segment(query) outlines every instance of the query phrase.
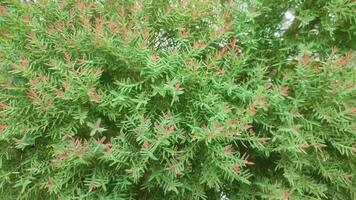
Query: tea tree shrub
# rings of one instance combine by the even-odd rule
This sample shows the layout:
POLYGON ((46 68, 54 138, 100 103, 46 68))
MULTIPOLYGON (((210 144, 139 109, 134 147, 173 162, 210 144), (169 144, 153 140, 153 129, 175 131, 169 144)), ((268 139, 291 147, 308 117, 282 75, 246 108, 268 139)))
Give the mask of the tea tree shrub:
POLYGON ((129 199, 355 199, 356 103, 355 80, 356 76, 354 55, 356 26, 355 1, 351 0, 219 0, 168 1, 160 0, 100 0, 96 1, 72 0, 46 0, 30 1, 4 0, 0 4, 0 199, 46 200, 69 199, 107 200, 129 199))

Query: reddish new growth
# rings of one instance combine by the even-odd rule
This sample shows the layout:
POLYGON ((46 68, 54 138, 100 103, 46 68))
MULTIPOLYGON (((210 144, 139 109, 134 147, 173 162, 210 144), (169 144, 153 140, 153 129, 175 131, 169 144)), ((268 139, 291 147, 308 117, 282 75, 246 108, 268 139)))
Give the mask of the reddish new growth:
POLYGON ((122 18, 124 18, 125 14, 125 7, 123 6, 121 6, 118 11, 118 15, 122 18))
POLYGON ((154 123, 154 128, 157 129, 161 126, 159 124, 156 120, 154 123))
POLYGON ((0 103, 0 109, 5 109, 9 106, 5 104, 3 104, 5 103, 0 103))
POLYGON ((264 106, 266 102, 266 100, 265 96, 257 96, 256 100, 256 104, 260 106, 264 106))
POLYGON ((214 136, 212 132, 210 131, 207 132, 207 137, 208 141, 211 141, 212 140, 214 136))
POLYGON ((58 153, 57 154, 56 156, 58 160, 62 160, 67 159, 73 156, 73 155, 77 157, 78 158, 82 158, 85 154, 86 152, 91 151, 90 147, 86 144, 82 144, 82 141, 84 141, 80 138, 76 138, 78 139, 72 139, 69 144, 69 147, 71 147, 66 149, 62 152, 58 153))
POLYGON ((34 40, 36 37, 36 33, 32 31, 31 30, 28 34, 29 39, 34 40))
POLYGON ((136 2, 132 4, 131 9, 133 12, 133 13, 137 13, 140 9, 142 9, 143 6, 142 3, 136 2))
POLYGON ((185 30, 183 30, 182 29, 181 34, 183 38, 188 38, 189 36, 189 32, 185 30))
POLYGON ((104 144, 104 142, 106 138, 104 135, 103 137, 101 137, 97 138, 97 142, 101 144, 104 144))
POLYGON ((95 89, 92 89, 88 92, 90 92, 90 95, 91 99, 97 103, 99 103, 101 98, 100 97, 96 91, 95 89))
POLYGON ((37 77, 28 81, 30 82, 32 86, 36 86, 39 82, 39 77, 37 77))
POLYGON ((346 175, 343 177, 345 181, 350 182, 352 179, 353 175, 351 174, 347 175, 346 175))
POLYGON ((86 7, 84 3, 80 0, 77 0, 77 7, 79 11, 84 11, 86 7))
POLYGON ((30 21, 30 19, 28 15, 25 15, 23 18, 23 22, 26 24, 28 24, 30 21))
POLYGON ((208 70, 210 67, 209 63, 211 59, 210 55, 206 55, 205 59, 204 60, 207 65, 208 70))
POLYGON ((166 7, 166 11, 167 13, 171 13, 173 8, 173 7, 169 2, 166 7))
POLYGON ((236 119, 232 119, 229 121, 229 125, 234 126, 238 125, 237 124, 237 120, 236 119))
POLYGON ((237 174, 241 171, 240 165, 238 164, 234 164, 232 167, 233 172, 237 174))
POLYGON ((101 122, 101 120, 98 120, 94 125, 93 129, 97 131, 100 130, 101 126, 100 128, 101 122))
POLYGON ((170 172, 171 171, 174 175, 178 176, 182 175, 181 174, 178 169, 176 164, 169 164, 169 168, 168 166, 170 172))
POLYGON ((196 70, 198 68, 199 64, 200 63, 196 60, 192 60, 188 62, 188 65, 192 67, 193 70, 196 70))
POLYGON ((72 7, 69 12, 69 16, 72 18, 73 18, 75 13, 74 14, 74 9, 72 7))
MULTIPOLYGON (((103 72, 104 71, 100 68, 93 70, 91 74, 93 75, 91 76, 97 77, 101 76, 101 75, 103 72)), ((85 68, 83 67, 84 66, 80 67, 80 73, 84 73, 85 72, 85 68)))
POLYGON ((46 187, 50 190, 54 188, 55 187, 55 183, 54 180, 50 177, 49 176, 46 187))
POLYGON ((221 50, 216 53, 216 59, 220 59, 221 58, 227 54, 228 50, 226 47, 223 47, 221 50))
POLYGON ((98 138, 97 137, 97 142, 103 147, 106 152, 109 152, 111 150, 112 144, 112 139, 109 139, 111 140, 107 143, 104 143, 106 139, 105 135, 104 137, 98 138))
POLYGON ((78 74, 77 70, 73 68, 72 71, 73 75, 75 76, 79 75, 78 74))
POLYGON ((70 141, 70 145, 73 147, 80 146, 82 142, 82 139, 80 138, 76 138, 78 139, 73 139, 70 141))
POLYGON ((0 133, 2 133, 8 126, 5 124, 0 124, 0 133))
POLYGON ((222 128, 222 124, 220 122, 216 122, 215 124, 215 128, 218 130, 221 130, 222 128))
POLYGON ((91 25, 90 22, 88 15, 87 17, 86 15, 83 19, 83 26, 85 29, 89 29, 91 25))
POLYGON ((117 31, 117 26, 115 22, 111 20, 109 22, 108 20, 108 25, 110 29, 111 32, 114 33, 117 31))
POLYGON ((18 68, 17 64, 13 63, 11 63, 10 66, 13 70, 16 70, 18 68))
POLYGON ((29 60, 27 58, 21 57, 20 60, 21 66, 26 68, 27 67, 29 66, 29 60))
POLYGON ((294 132, 299 132, 302 127, 302 125, 296 124, 298 125, 294 125, 293 124, 292 129, 294 132))
POLYGON ((148 40, 149 36, 150 33, 148 28, 146 26, 141 32, 142 38, 143 36, 143 41, 144 41, 148 40))
POLYGON ((194 43, 194 47, 200 49, 204 49, 206 46, 207 45, 203 42, 205 41, 199 40, 194 43))
POLYGON ((181 86, 181 82, 180 84, 179 82, 175 84, 175 89, 178 91, 184 90, 183 89, 181 86))
POLYGON ((67 81, 63 81, 62 84, 65 90, 67 90, 69 87, 69 82, 67 81))
POLYGON ((99 37, 103 36, 104 34, 102 27, 103 19, 102 17, 97 17, 95 20, 95 28, 96 32, 99 37))
POLYGON ((0 6, 0 15, 5 16, 7 16, 8 15, 8 11, 7 11, 6 7, 2 6, 0 6))
POLYGON ((88 186, 89 192, 91 192, 93 190, 97 188, 97 187, 94 183, 90 183, 88 186))
POLYGON ((229 44, 232 51, 237 52, 239 49, 240 48, 238 44, 237 45, 237 41, 234 37, 233 39, 231 39, 229 44))
POLYGON ((150 58, 153 62, 157 62, 159 60, 159 56, 156 55, 158 54, 152 54, 151 56, 150 54, 150 58))
POLYGON ((304 65, 305 65, 309 63, 310 63, 311 59, 312 58, 308 55, 304 55, 301 60, 300 62, 304 65))
POLYGON ((62 0, 62 2, 61 0, 59 6, 60 10, 63 10, 66 5, 67 1, 66 3, 66 0, 62 0))
POLYGON ((64 59, 69 65, 71 62, 71 56, 66 52, 64 52, 64 59))
POLYGON ((232 145, 227 145, 229 146, 226 146, 224 150, 226 154, 231 155, 233 153, 234 149, 232 145))
POLYGON ((64 31, 66 27, 64 22, 59 22, 55 24, 55 28, 60 31, 64 31))
POLYGON ((224 69, 222 69, 222 68, 218 66, 216 69, 217 70, 217 74, 220 75, 224 75, 225 73, 224 69))
POLYGON ((37 102, 38 97, 34 90, 31 88, 30 87, 27 91, 28 96, 32 99, 31 100, 35 102, 36 100, 37 102))
POLYGON ((289 88, 286 86, 281 86, 279 89, 280 94, 284 96, 287 96, 288 94, 289 88))
POLYGON ((342 66, 343 66, 349 63, 353 56, 351 52, 348 53, 337 61, 337 65, 342 66))
POLYGON ((291 194, 288 190, 285 190, 284 194, 284 198, 287 200, 290 198, 291 194))
POLYGON ((149 150, 150 149, 153 147, 153 144, 147 141, 143 141, 145 142, 142 144, 143 149, 149 150))
POLYGON ((64 133, 63 137, 61 138, 64 140, 72 139, 72 136, 67 133, 64 133))
POLYGON ((164 128, 167 133, 171 133, 174 132, 175 128, 173 127, 175 126, 169 125, 165 126, 164 128))
POLYGON ((348 109, 348 113, 352 114, 356 114, 356 107, 352 107, 348 109))
POLYGON ((58 98, 59 97, 63 97, 64 95, 64 94, 61 90, 56 88, 55 91, 55 92, 58 98))

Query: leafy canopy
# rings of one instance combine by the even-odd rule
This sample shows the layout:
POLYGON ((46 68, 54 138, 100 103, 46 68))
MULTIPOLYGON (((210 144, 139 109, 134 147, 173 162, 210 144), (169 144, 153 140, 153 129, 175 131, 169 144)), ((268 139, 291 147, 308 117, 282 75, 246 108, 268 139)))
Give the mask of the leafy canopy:
POLYGON ((352 0, 205 0, 155 1, 111 0, 90 1, 78 0, 47 0, 29 1, 5 0, 0 3, 0 194, 4 199, 94 199, 349 199, 355 199, 356 104, 355 77, 356 2, 352 0))

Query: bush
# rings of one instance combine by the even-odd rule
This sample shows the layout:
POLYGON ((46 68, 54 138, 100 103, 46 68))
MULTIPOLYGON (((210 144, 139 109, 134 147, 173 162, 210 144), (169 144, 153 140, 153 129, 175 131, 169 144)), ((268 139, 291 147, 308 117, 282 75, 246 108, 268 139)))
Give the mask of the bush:
POLYGON ((24 199, 28 200, 49 199, 254 199, 355 199, 356 104, 355 77, 355 2, 351 0, 327 1, 323 0, 305 1, 290 0, 194 1, 117 1, 113 0, 91 1, 51 1, 45 0, 28 3, 13 0, 1 2, 0 13, 0 71, 0 140, 1 154, 0 194, 5 199, 24 199), (290 15, 289 23, 284 16, 290 15))

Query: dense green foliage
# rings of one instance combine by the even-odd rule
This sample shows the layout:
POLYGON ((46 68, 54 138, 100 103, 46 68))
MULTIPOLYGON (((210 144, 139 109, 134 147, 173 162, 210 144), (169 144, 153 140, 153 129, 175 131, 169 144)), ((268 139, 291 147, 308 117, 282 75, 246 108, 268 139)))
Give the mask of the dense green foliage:
POLYGON ((111 199, 302 199, 355 199, 356 147, 356 75, 354 54, 356 37, 356 2, 352 0, 196 0, 188 1, 140 0, 104 0, 90 1, 78 0, 38 1, 23 3, 16 0, 8 0, 0 2, 0 198, 5 200, 18 199, 28 200, 111 199), (284 23, 283 17, 287 11, 296 17, 289 26, 284 23))

